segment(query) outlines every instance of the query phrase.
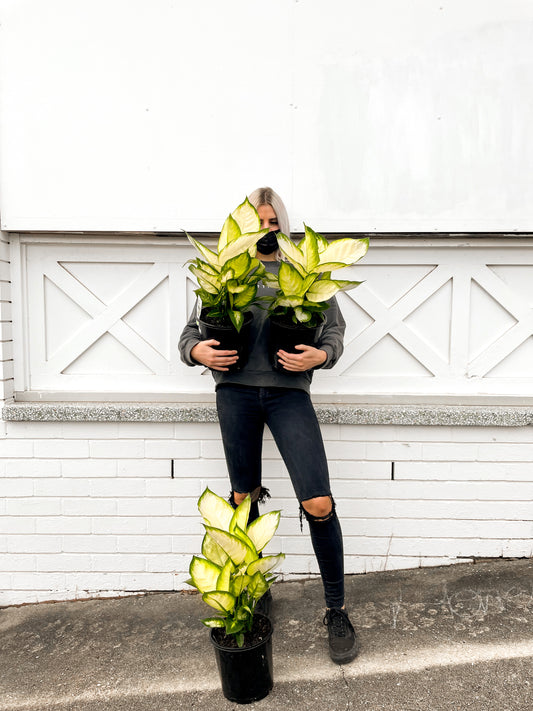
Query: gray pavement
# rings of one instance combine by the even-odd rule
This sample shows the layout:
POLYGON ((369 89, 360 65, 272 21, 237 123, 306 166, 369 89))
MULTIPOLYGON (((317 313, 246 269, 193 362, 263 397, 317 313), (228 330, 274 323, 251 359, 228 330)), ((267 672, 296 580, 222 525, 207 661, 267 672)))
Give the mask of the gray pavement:
MULTIPOLYGON (((347 576, 347 605, 362 641, 361 656, 342 668, 329 661, 323 617, 322 589, 319 580, 277 583, 274 587, 274 688, 267 698, 246 707, 263 711, 310 709, 392 711, 432 710, 515 711, 533 708, 533 560, 491 560, 447 567, 347 576)), ((177 592, 152 594, 118 599, 39 604, 0 609, 0 711, 30 710, 79 711, 169 711, 174 709, 214 711, 242 708, 223 698, 208 631, 198 621, 208 611, 198 595, 177 592)))

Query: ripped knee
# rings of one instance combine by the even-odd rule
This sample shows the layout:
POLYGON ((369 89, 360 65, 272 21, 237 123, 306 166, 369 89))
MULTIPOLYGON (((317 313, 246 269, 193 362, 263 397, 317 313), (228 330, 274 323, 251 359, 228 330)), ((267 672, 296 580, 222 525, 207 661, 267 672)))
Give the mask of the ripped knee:
POLYGON ((334 516, 335 506, 334 499, 330 496, 321 496, 303 501, 300 505, 302 510, 308 521, 328 521, 334 516))
POLYGON ((250 493, 252 503, 258 502, 259 503, 264 503, 265 500, 271 498, 269 490, 266 488, 261 486, 257 486, 252 492, 247 492, 241 493, 234 491, 231 492, 229 499, 230 504, 235 507, 242 503, 246 497, 250 493))

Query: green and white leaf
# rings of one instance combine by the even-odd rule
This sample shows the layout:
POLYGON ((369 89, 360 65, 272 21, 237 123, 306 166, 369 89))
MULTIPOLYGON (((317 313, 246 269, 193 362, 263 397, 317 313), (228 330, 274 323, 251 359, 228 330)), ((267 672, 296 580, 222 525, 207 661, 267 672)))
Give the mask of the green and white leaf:
POLYGON ((247 526, 251 505, 251 498, 248 494, 243 501, 239 504, 235 510, 230 523, 229 530, 233 534, 238 526, 243 531, 245 531, 247 526))
POLYGON ((233 516, 234 510, 230 504, 221 497, 215 494, 207 487, 200 497, 198 503, 198 508, 205 521, 211 526, 225 530, 229 530, 230 523, 233 516))
POLYGON ((259 517, 248 526, 247 533, 253 543, 258 553, 266 546, 273 536, 279 524, 281 512, 279 511, 271 511, 259 517))
POLYGON ((237 597, 241 595, 243 591, 249 584, 252 578, 246 574, 234 576, 231 582, 230 588, 230 592, 237 597))
POLYGON ((224 619, 217 617, 209 617, 201 620, 204 625, 210 628, 221 628, 225 627, 224 619))
POLYGON ((241 236, 242 232, 238 224, 232 215, 229 215, 224 224, 218 241, 218 252, 220 253, 223 248, 229 243, 241 236))
POLYGON ((294 313, 297 319, 301 323, 306 323, 312 319, 312 313, 303 309, 300 305, 294 308, 294 313))
POLYGON ((257 291, 257 287, 252 286, 248 286, 244 289, 234 297, 234 306, 238 308, 243 308, 251 303, 255 297, 257 291))
POLYGON ((187 234, 187 236, 192 245, 198 250, 203 257, 207 263, 215 267, 219 267, 221 266, 218 255, 214 252, 200 243, 191 236, 187 234))
POLYGON ((368 250, 369 244, 368 238, 359 239, 347 238, 332 241, 325 250, 320 255, 320 264, 333 263, 341 263, 345 265, 351 265, 358 261, 365 255, 368 250))
POLYGON ((218 256, 219 265, 222 266, 231 259, 243 253, 248 251, 250 247, 255 246, 256 242, 269 231, 267 229, 257 232, 244 234, 226 245, 220 252, 218 256))
POLYGON ((216 528, 206 526, 206 529, 211 537, 219 544, 230 557, 234 564, 238 566, 245 561, 250 563, 255 557, 254 552, 238 537, 226 531, 216 528))
POLYGON ((294 266, 298 265, 303 268, 305 265, 305 257, 303 253, 287 236, 282 233, 278 233, 277 237, 280 250, 294 266))
POLYGON ((248 591, 251 596, 255 599, 259 599, 268 590, 270 586, 261 572, 257 571, 254 575, 248 587, 248 591))
POLYGON ((299 246, 305 257, 305 267, 307 272, 311 272, 319 262, 319 254, 316 233, 311 228, 304 224, 305 230, 305 238, 301 241, 299 246))
POLYGON ((302 288, 304 280, 293 266, 287 262, 281 262, 279 269, 278 278, 280 288, 285 296, 295 295, 296 296, 303 296, 302 288))
POLYGON ((222 591, 210 591, 203 594, 202 596, 202 600, 219 612, 226 614, 230 613, 235 607, 236 598, 231 593, 222 591))
POLYGON ((217 565, 221 567, 225 564, 229 557, 225 551, 211 538, 206 531, 202 544, 202 553, 205 558, 217 565))
POLYGON ((194 586, 202 593, 212 590, 215 590, 218 578, 221 572, 221 568, 210 561, 194 556, 193 557, 189 569, 189 573, 194 586))
POLYGON ((268 556, 258 559, 250 564, 247 569, 247 575, 253 576, 258 570, 264 575, 279 565, 285 559, 285 554, 278 554, 280 555, 268 556))
POLYGON ((229 310, 228 313, 231 321, 238 333, 241 329, 244 322, 244 316, 242 312, 235 310, 229 310))
POLYGON ((234 218, 238 225, 242 234, 260 231, 261 224, 259 216, 255 208, 252 206, 247 197, 232 213, 232 217, 234 218))
MULTIPOLYGON (((230 592, 230 588, 231 576, 235 569, 234 565, 230 558, 228 558, 220 573, 216 583, 216 591, 225 591, 230 592)), ((210 588, 211 591, 215 588, 210 588)))

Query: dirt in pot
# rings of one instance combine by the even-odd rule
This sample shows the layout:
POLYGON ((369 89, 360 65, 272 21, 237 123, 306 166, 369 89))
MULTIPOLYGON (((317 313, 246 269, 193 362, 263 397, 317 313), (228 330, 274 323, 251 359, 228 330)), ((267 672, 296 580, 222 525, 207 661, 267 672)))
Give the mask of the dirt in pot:
MULTIPOLYGON (((271 624, 269 620, 262 615, 254 615, 251 631, 244 634, 244 643, 243 648, 255 646, 267 638, 271 631, 271 624)), ((230 649, 235 648, 237 650, 238 646, 234 635, 226 635, 225 631, 221 628, 215 628, 213 631, 213 637, 216 643, 222 646, 230 649)))

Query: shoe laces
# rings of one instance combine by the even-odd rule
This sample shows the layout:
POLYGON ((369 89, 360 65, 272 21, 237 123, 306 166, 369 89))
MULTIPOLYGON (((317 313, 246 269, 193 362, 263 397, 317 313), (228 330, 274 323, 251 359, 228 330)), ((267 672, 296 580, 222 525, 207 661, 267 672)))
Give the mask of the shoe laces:
POLYGON ((323 622, 328 628, 333 636, 338 637, 346 637, 348 630, 347 615, 343 610, 332 608, 326 612, 323 622))

